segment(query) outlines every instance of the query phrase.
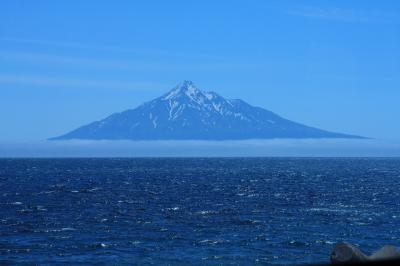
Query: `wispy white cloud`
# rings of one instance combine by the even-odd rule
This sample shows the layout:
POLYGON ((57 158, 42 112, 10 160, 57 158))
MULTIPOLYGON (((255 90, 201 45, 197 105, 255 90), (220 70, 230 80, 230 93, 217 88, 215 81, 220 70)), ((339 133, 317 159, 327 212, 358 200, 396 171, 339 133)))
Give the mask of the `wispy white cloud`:
POLYGON ((142 70, 165 71, 199 70, 204 71, 208 71, 236 69, 240 69, 256 67, 256 65, 250 64, 242 64, 228 62, 206 61, 195 61, 182 63, 176 62, 160 62, 125 60, 114 60, 98 58, 87 58, 75 56, 70 56, 50 54, 9 51, 2 51, 0 54, 0 60, 33 64, 47 65, 51 65, 53 68, 57 66, 70 66, 88 68, 101 68, 125 70, 142 70))
POLYGON ((216 61, 226 61, 226 58, 216 54, 203 53, 200 51, 193 51, 189 53, 177 50, 168 50, 145 48, 138 48, 124 47, 112 45, 103 44, 99 43, 94 44, 90 43, 75 42, 50 40, 30 39, 19 38, 3 36, 4 37, 0 37, 0 42, 15 44, 25 44, 36 47, 41 47, 62 48, 69 51, 76 50, 81 50, 102 52, 111 53, 119 53, 132 55, 149 56, 153 56, 172 59, 182 59, 182 58, 205 61, 203 60, 216 61))
POLYGON ((290 15, 303 17, 315 19, 319 19, 336 21, 345 22, 371 22, 390 23, 399 22, 398 18, 400 14, 392 12, 375 11, 369 10, 370 11, 355 9, 333 8, 306 7, 306 8, 293 9, 287 12, 290 15))
POLYGON ((145 91, 154 90, 159 91, 164 90, 167 86, 164 84, 159 83, 143 82, 135 82, 106 80, 90 79, 78 79, 68 78, 49 76, 27 75, 0 75, 0 84, 8 84, 30 86, 42 86, 58 88, 56 87, 70 88, 87 88, 102 89, 125 90, 140 90, 145 91))
POLYGON ((100 44, 81 43, 65 41, 46 40, 34 39, 29 39, 10 37, 0 37, 0 41, 12 43, 26 44, 38 46, 42 46, 53 47, 74 49, 87 50, 92 50, 110 52, 124 53, 135 54, 146 54, 172 56, 180 55, 179 53, 175 53, 171 51, 162 51, 154 49, 137 49, 100 44))
POLYGON ((143 65, 139 63, 129 63, 121 61, 109 60, 93 59, 85 58, 70 56, 63 56, 51 54, 31 53, 24 52, 6 51, 8 52, 2 51, 0 54, 0 60, 18 62, 38 64, 51 64, 54 66, 55 64, 60 65, 71 65, 85 67, 115 68, 122 69, 130 69, 139 67, 143 67, 143 65))

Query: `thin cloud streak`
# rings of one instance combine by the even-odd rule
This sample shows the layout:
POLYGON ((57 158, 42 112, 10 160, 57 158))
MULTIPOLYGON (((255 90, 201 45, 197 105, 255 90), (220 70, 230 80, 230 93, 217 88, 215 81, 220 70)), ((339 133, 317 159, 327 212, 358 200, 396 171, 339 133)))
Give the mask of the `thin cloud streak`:
POLYGON ((166 85, 161 83, 139 82, 127 82, 104 80, 75 79, 73 79, 59 77, 39 76, 31 75, 0 75, 0 83, 5 84, 37 86, 56 87, 79 88, 111 89, 115 90, 123 90, 146 91, 152 90, 159 91, 165 89, 166 85))
POLYGON ((196 61, 205 59, 212 61, 223 61, 227 59, 216 54, 210 54, 198 52, 197 50, 195 54, 189 54, 184 52, 159 50, 155 49, 131 48, 121 47, 109 45, 95 44, 79 43, 62 41, 44 40, 30 39, 26 39, 10 37, 0 37, 0 41, 11 43, 20 44, 31 44, 37 46, 44 46, 56 48, 67 48, 71 50, 85 50, 92 51, 92 50, 108 52, 113 53, 121 53, 125 54, 146 56, 148 55, 167 58, 180 58, 178 59, 186 58, 190 58, 196 61))
POLYGON ((130 69, 141 66, 141 65, 128 64, 125 62, 106 60, 89 59, 76 57, 64 56, 44 54, 35 53, 15 52, 0 52, 0 60, 13 61, 28 63, 41 64, 48 64, 71 65, 76 65, 84 67, 90 67, 111 68, 126 69, 130 69))
POLYGON ((15 43, 26 44, 30 44, 40 46, 44 46, 66 48, 82 50, 93 50, 109 52, 125 53, 134 54, 147 54, 163 56, 182 56, 183 54, 171 52, 167 52, 158 50, 144 49, 136 49, 119 47, 110 45, 92 44, 79 43, 63 41, 44 40, 32 39, 26 39, 10 37, 1 37, 0 41, 15 43))
POLYGON ((206 70, 210 71, 221 70, 239 69, 255 67, 257 65, 239 64, 235 64, 227 62, 197 62, 192 64, 176 63, 168 63, 150 62, 150 63, 138 61, 120 61, 112 60, 92 59, 77 57, 34 53, 16 52, 12 51, 6 52, 0 52, 0 60, 10 61, 43 65, 46 64, 66 66, 70 66, 92 68, 120 69, 121 70, 143 70, 164 71, 171 70, 176 71, 189 70, 200 70, 204 71, 206 70))
POLYGON ((338 8, 326 8, 310 7, 304 8, 291 10, 286 13, 293 16, 298 16, 307 18, 329 20, 343 22, 353 22, 368 23, 372 22, 379 23, 399 23, 398 19, 399 15, 398 13, 393 13, 377 11, 371 11, 357 10, 338 8))

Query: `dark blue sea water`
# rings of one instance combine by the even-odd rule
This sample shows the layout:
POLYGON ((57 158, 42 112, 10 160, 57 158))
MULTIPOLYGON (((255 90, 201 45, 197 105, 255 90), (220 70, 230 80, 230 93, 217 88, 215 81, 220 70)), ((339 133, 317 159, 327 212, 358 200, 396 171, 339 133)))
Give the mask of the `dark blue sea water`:
POLYGON ((400 159, 295 159, 262 158, 242 159, 194 159, 0 159, 0 264, 34 263, 39 265, 54 264, 74 265, 78 264, 119 265, 212 265, 295 264, 329 262, 329 254, 335 243, 345 241, 357 244, 366 252, 371 252, 385 244, 400 245, 400 159))

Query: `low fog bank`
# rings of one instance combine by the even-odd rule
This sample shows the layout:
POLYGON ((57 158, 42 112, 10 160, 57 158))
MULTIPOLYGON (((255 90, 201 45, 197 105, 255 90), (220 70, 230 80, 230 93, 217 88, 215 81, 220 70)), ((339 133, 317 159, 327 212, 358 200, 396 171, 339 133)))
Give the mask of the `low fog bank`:
POLYGON ((400 157, 400 141, 372 140, 328 139, 275 139, 271 140, 216 141, 111 141, 90 141, 82 140, 60 141, 1 142, 0 144, 0 157, 229 157, 262 156, 321 157, 400 157))

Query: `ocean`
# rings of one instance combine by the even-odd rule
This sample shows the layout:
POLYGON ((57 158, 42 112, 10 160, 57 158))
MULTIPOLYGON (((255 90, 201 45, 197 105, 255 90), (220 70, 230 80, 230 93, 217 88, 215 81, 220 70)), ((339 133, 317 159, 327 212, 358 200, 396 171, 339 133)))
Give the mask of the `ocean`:
POLYGON ((328 263, 330 253, 337 242, 347 242, 358 245, 367 254, 387 244, 400 246, 400 159, 370 158, 159 158, 127 159, 123 158, 83 159, 0 159, 0 264, 80 265, 292 265, 328 263))

